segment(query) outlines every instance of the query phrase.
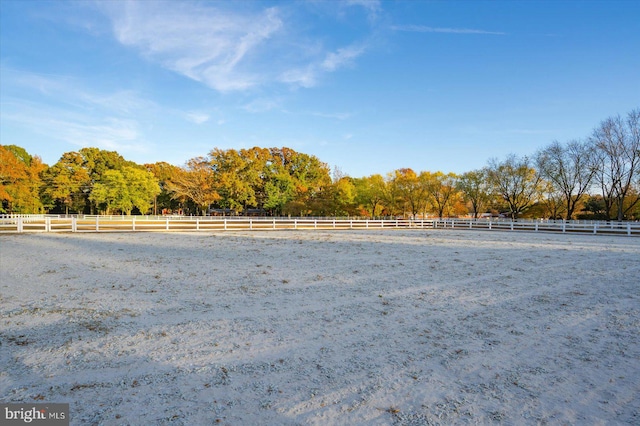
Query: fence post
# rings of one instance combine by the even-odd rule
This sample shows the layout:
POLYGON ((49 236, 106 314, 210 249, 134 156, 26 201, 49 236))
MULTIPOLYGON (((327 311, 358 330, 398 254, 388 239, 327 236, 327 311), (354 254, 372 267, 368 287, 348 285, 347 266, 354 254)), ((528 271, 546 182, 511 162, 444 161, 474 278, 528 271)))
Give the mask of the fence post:
POLYGON ((134 216, 132 216, 132 231, 136 231, 135 223, 136 221, 136 217, 134 216))
POLYGON ((597 226, 598 226, 597 222, 594 222, 594 225, 593 234, 597 234, 597 226))
POLYGON ((631 224, 629 221, 627 224, 627 235, 630 236, 631 236, 631 224))
POLYGON ((76 217, 72 217, 71 220, 71 229, 73 233, 77 232, 77 219, 76 217))
POLYGON ((276 220, 274 216, 273 221, 273 229, 276 229, 276 220))
POLYGON ((101 216, 97 215, 96 218, 96 232, 99 232, 99 217, 101 216))
POLYGON ((490 231, 492 228, 492 224, 491 220, 489 220, 488 225, 489 225, 488 228, 490 231))
POLYGON ((17 220, 17 230, 20 234, 21 233, 24 231, 23 224, 23 219, 22 217, 18 217, 17 220))
POLYGON ((535 232, 538 232, 538 223, 536 220, 535 225, 535 232))
POLYGON ((199 223, 199 217, 196 217, 196 230, 198 231, 200 230, 199 223))
POLYGON ((224 230, 227 230, 227 219, 225 216, 223 220, 224 226, 224 230))
POLYGON ((562 233, 565 233, 566 231, 566 223, 564 220, 562 223, 562 233))
POLYGON ((294 219, 294 230, 297 230, 297 219, 294 219))
POLYGON ((252 219, 249 219, 249 228, 250 230, 254 229, 252 227, 252 219))

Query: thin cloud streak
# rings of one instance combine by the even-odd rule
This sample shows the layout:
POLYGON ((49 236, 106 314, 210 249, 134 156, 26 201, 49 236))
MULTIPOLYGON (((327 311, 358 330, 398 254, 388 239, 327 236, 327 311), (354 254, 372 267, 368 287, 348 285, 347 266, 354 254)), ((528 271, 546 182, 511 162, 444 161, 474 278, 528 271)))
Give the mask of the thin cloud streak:
POLYGON ((185 116, 187 120, 196 124, 202 124, 210 120, 210 116, 208 114, 200 112, 195 111, 191 111, 191 112, 186 113, 185 116))
POLYGON ((322 68, 328 71, 333 71, 344 66, 351 64, 354 59, 363 54, 365 50, 365 46, 347 46, 349 47, 339 49, 335 52, 331 52, 327 54, 324 60, 321 65, 322 68))
MULTIPOLYGON (((161 8, 155 2, 111 2, 101 7, 111 21, 113 33, 118 42, 135 50, 149 60, 222 93, 245 91, 276 83, 297 87, 311 88, 317 85, 323 75, 351 65, 368 49, 364 43, 357 43, 335 47, 331 50, 321 47, 324 43, 296 34, 294 25, 285 21, 291 16, 282 6, 270 7, 260 11, 232 10, 221 9, 216 3, 199 3, 183 2, 163 3, 161 8)), ((355 2, 351 6, 361 6, 371 13, 380 9, 377 2, 355 2)))
POLYGON ((434 27, 418 25, 403 25, 399 26, 391 26, 391 29, 395 31, 411 32, 426 33, 435 33, 458 34, 481 35, 507 35, 507 33, 503 32, 480 30, 476 29, 458 28, 450 28, 434 27))
POLYGON ((119 42, 140 51, 143 55, 167 68, 222 92, 247 89, 258 84, 261 78, 257 73, 244 70, 242 66, 248 55, 259 52, 259 48, 273 35, 281 29, 283 24, 276 8, 265 9, 261 14, 244 15, 207 7, 202 7, 192 3, 165 3, 160 7, 154 2, 115 2, 108 4, 105 10, 112 21, 114 35, 119 42))
POLYGON ((333 52, 327 52, 322 60, 312 63, 302 68, 292 69, 285 72, 280 76, 280 81, 297 86, 308 88, 313 87, 317 85, 321 75, 327 72, 334 72, 342 68, 353 65, 354 60, 366 52, 367 46, 363 44, 355 44, 342 48, 340 48, 333 52))
POLYGON ((11 123, 31 130, 38 134, 82 147, 90 146, 126 152, 148 152, 149 146, 140 132, 140 124, 136 116, 139 112, 157 108, 154 103, 139 97, 135 92, 128 90, 119 90, 113 93, 99 93, 88 90, 76 79, 64 76, 33 73, 2 67, 4 95, 2 99, 2 122, 11 123))
POLYGON ((138 123, 134 120, 124 119, 115 117, 97 118, 39 105, 31 105, 27 104, 19 105, 12 103, 11 108, 14 112, 3 115, 3 120, 33 129, 36 133, 62 141, 78 147, 87 147, 92 146, 104 149, 118 151, 122 153, 141 152, 150 152, 150 144, 142 140, 138 123))

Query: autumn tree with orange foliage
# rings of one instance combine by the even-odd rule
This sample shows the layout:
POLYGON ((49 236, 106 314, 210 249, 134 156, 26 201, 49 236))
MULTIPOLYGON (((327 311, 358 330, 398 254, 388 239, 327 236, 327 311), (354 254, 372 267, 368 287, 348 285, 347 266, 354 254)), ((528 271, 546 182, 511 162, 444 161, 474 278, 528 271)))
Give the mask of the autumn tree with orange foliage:
POLYGON ((0 145, 0 213, 19 213, 23 214, 36 213, 42 213, 44 209, 39 193, 42 185, 41 174, 47 167, 39 157, 29 155, 23 148, 13 145, 0 145))

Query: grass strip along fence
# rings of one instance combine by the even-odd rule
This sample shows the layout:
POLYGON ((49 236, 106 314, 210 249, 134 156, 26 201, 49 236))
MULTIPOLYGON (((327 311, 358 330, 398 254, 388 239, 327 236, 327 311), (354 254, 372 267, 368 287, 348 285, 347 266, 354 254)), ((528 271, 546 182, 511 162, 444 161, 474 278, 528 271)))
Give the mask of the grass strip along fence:
POLYGON ((640 222, 594 221, 556 221, 464 219, 390 219, 383 220, 361 219, 313 218, 306 217, 296 218, 268 218, 188 216, 76 216, 71 217, 50 215, 18 215, 0 217, 0 233, 53 232, 131 232, 154 231, 209 231, 232 230, 257 230, 360 229, 461 229, 570 233, 640 236, 640 222))

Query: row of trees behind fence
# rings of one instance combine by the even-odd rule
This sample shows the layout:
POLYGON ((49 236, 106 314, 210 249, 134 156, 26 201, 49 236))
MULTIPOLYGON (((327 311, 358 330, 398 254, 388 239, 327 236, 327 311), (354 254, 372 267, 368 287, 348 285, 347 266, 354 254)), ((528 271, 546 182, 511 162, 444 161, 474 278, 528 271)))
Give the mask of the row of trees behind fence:
POLYGON ((491 158, 484 168, 459 174, 398 169, 384 176, 377 174, 359 178, 347 176, 313 156, 287 148, 213 149, 208 155, 191 159, 182 167, 163 162, 141 165, 126 160, 117 152, 91 148, 64 153, 56 164, 49 166, 17 145, 0 145, 0 213, 131 213, 234 214, 317 216, 455 216, 505 213, 513 218, 522 217, 613 219, 640 219, 640 109, 636 109, 623 116, 615 116, 602 121, 587 138, 563 143, 555 141, 532 155, 522 157, 511 154, 502 159, 491 158))

